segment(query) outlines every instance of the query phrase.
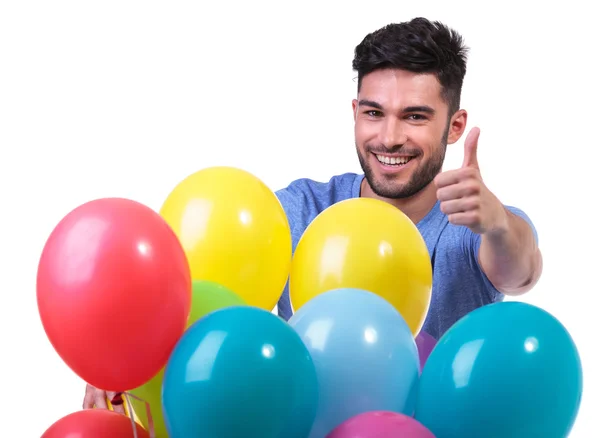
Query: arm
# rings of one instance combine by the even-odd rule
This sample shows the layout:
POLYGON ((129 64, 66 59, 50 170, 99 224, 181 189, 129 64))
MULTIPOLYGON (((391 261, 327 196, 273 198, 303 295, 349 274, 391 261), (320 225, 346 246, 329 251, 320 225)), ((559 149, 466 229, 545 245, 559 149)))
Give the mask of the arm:
POLYGON ((497 290, 506 295, 521 295, 531 289, 539 280, 542 270, 542 257, 537 245, 537 238, 532 224, 528 223, 525 215, 521 216, 503 205, 497 197, 487 188, 482 179, 477 158, 479 130, 473 128, 465 141, 465 157, 461 168, 439 174, 435 180, 438 189, 437 194, 442 212, 446 213, 450 223, 467 227, 474 233, 481 236, 480 243, 477 249, 477 260, 484 274, 497 290))
POLYGON ((531 227, 525 220, 503 207, 504 216, 503 226, 487 233, 483 234, 479 251, 479 262, 484 272, 493 285, 501 292, 506 295, 516 296, 524 294, 533 288, 541 276, 543 263, 541 252, 538 247, 535 236, 531 227))

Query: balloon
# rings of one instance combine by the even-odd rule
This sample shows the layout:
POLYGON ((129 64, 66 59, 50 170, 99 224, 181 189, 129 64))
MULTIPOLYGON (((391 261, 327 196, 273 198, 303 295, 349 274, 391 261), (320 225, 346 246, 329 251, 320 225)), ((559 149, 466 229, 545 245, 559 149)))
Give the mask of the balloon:
POLYGON ((422 372, 415 418, 431 430, 437 438, 472 437, 486 438, 567 437, 574 423, 580 406, 582 392, 582 366, 576 346, 566 329, 556 318, 536 306, 519 302, 501 302, 484 306, 469 313, 452 326, 440 339, 431 354, 422 372))
POLYGON ((116 198, 105 198, 88 202, 76 208, 64 217, 51 233, 42 251, 37 274, 37 302, 42 324, 51 343, 64 362, 83 380, 96 387, 111 391, 122 392, 138 386, 152 378, 166 363, 171 351, 184 330, 191 306, 191 281, 189 265, 182 247, 168 224, 155 212, 146 206, 131 200, 116 198))
POLYGON ((415 339, 419 354, 420 364, 420 370, 422 370, 427 360, 436 344, 437 340, 427 333, 428 332, 421 331, 415 339))
POLYGON ((166 367, 162 392, 163 410, 170 438, 205 437, 217 437, 306 438, 315 417, 317 398, 317 377, 311 357, 299 336, 284 320, 266 310, 248 306, 235 306, 212 312, 192 325, 179 341, 166 367))
MULTIPOLYGON (((115 438, 132 438, 134 435, 131 419, 121 414, 109 410, 101 409, 86 409, 69 414, 52 424, 44 433, 40 438, 104 438, 108 437, 115 438)), ((135 424, 138 438, 149 438, 149 433, 136 423, 135 424)))
POLYGON ((384 411, 370 411, 353 417, 336 427, 326 438, 402 438, 436 438, 430 431, 417 421, 410 417, 399 413, 384 411))
POLYGON ((241 297, 231 290, 224 286, 218 283, 210 281, 195 280, 192 284, 193 285, 192 294, 192 306, 188 323, 188 327, 206 315, 214 311, 233 306, 243 306, 247 304, 241 297))
POLYGON ((309 301, 290 318, 289 323, 298 333, 306 345, 314 361, 319 385, 319 402, 317 414, 310 438, 322 438, 338 425, 356 415, 373 410, 384 410, 413 415, 418 382, 419 362, 417 349, 412 333, 403 318, 389 302, 371 292, 355 289, 338 289, 321 294, 309 301))
MULTIPOLYGON (((244 301, 236 294, 218 283, 206 281, 192 281, 192 306, 187 326, 188 328, 194 323, 209 313, 219 309, 232 306, 245 305, 244 301)), ((148 382, 138 388, 129 392, 148 403, 150 407, 156 438, 169 438, 162 411, 162 405, 161 394, 164 375, 164 367, 159 373, 148 382)), ((139 416, 141 422, 147 430, 149 427, 149 420, 147 414, 146 404, 132 397, 130 399, 135 411, 139 416)))
POLYGON ((380 200, 369 198, 352 198, 330 206, 317 216, 306 229, 297 245, 292 263, 289 287, 291 304, 296 311, 317 295, 326 291, 339 288, 357 288, 373 292, 390 302, 403 316, 415 337, 424 322, 430 304, 432 283, 432 267, 427 247, 419 231, 409 218, 397 208, 380 200))
POLYGON ((260 180, 248 172, 230 167, 211 167, 192 174, 177 185, 163 204, 160 213, 173 228, 183 244, 190 263, 193 279, 214 281, 234 291, 250 305, 270 310, 274 308, 284 289, 289 273, 292 255, 292 244, 290 227, 284 210, 275 194, 260 180))

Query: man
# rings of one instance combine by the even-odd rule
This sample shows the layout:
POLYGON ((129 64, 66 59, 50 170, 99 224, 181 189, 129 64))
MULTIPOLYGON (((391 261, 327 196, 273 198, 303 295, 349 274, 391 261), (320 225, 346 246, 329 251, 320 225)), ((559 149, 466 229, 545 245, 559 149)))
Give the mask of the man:
MULTIPOLYGON (((462 84, 466 70, 466 49, 459 34, 439 23, 417 18, 409 22, 389 25, 370 34, 356 47, 353 68, 358 72, 358 96, 353 101, 356 149, 364 175, 348 174, 334 176, 327 184, 301 178, 277 193, 291 223, 294 248, 305 229, 318 213, 336 202, 361 196, 380 199, 399 208, 417 225, 428 247, 434 269, 432 299, 423 329, 437 339, 465 314, 483 305, 501 300, 503 296, 523 294, 533 287, 541 275, 542 261, 535 228, 525 213, 517 208, 504 206, 484 184, 478 167, 477 154, 479 130, 473 128, 466 138, 462 168, 441 173, 447 145, 460 140, 467 123, 467 112, 459 109, 462 84)), ((287 320, 292 314, 287 286, 278 304, 280 316, 287 320)))
MULTIPOLYGON (((364 175, 348 173, 335 176, 325 183, 301 178, 276 193, 286 212, 292 229, 294 250, 307 225, 324 209, 340 201, 361 196, 379 199, 398 207, 417 225, 428 247, 434 269, 432 299, 423 329, 437 339, 460 318, 478 307, 501 300, 506 295, 520 295, 531 289, 539 279, 542 269, 542 259, 534 226, 525 213, 517 208, 504 206, 484 184, 478 167, 477 154, 479 129, 471 129, 464 143, 464 160, 461 168, 441 173, 447 145, 457 142, 463 134, 467 123, 467 113, 460 108, 461 89, 466 71, 466 49, 460 35, 440 23, 418 18, 407 22, 389 25, 370 34, 356 47, 353 68, 358 72, 358 93, 352 104, 355 123, 355 144, 364 175)), ((105 393, 88 387, 83 408, 91 408, 94 402, 104 405, 105 393)), ((287 285, 278 304, 279 315, 288 320, 292 313, 287 285)))

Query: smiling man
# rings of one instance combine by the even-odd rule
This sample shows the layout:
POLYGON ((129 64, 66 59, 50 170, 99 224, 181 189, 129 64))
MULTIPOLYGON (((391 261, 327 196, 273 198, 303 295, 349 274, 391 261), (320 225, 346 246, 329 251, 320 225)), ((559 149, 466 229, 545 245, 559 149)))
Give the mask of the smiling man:
MULTIPOLYGON (((503 296, 523 294, 533 287, 541 275, 542 261, 534 226, 522 210, 504 206, 484 184, 477 162, 478 129, 471 129, 464 143, 464 161, 461 168, 441 173, 447 145, 457 142, 465 132, 468 114, 460 108, 460 96, 466 68, 466 49, 459 34, 440 23, 418 18, 408 22, 389 25, 370 34, 356 47, 353 65, 358 74, 358 96, 352 103, 355 125, 356 152, 364 174, 348 173, 332 177, 327 183, 301 178, 276 193, 285 210, 292 230, 294 250, 305 229, 324 209, 342 200, 359 197, 377 198, 399 208, 416 224, 429 250, 433 267, 433 286, 431 305, 422 330, 439 339, 459 318, 478 307, 501 300, 503 296)), ((87 385, 83 408, 106 407, 105 399, 114 395, 87 385)), ((279 315, 288 321, 292 313, 287 285, 278 304, 279 315)), ((115 410, 123 412, 122 406, 117 403, 115 410)))
MULTIPOLYGON (((306 228, 319 213, 334 203, 350 198, 367 197, 380 199, 400 209, 416 224, 428 247, 433 267, 433 285, 431 305, 423 329, 437 339, 460 318, 478 307, 501 300, 506 295, 520 295, 531 289, 539 279, 542 269, 542 258, 538 247, 535 226, 521 209, 504 205, 484 184, 477 161, 479 129, 473 128, 464 141, 464 160, 461 168, 441 173, 447 146, 458 141, 466 130, 467 112, 460 108, 460 96, 466 69, 467 50, 459 34, 441 23, 417 18, 407 22, 388 25, 366 36, 356 48, 352 67, 358 74, 358 94, 352 103, 355 125, 356 152, 364 174, 348 173, 332 177, 328 182, 318 182, 308 179, 297 180, 277 193, 290 221, 294 249, 306 228)), ((278 305, 279 314, 287 320, 292 314, 287 285, 278 305)))

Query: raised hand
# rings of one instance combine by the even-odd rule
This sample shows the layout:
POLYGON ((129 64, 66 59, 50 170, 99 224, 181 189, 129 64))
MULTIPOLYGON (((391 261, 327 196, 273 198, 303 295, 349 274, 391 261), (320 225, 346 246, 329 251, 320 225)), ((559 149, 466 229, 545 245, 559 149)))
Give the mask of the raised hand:
POLYGON ((507 213, 499 199, 486 187, 481 176, 477 156, 478 143, 480 132, 479 128, 473 128, 469 133, 464 143, 464 159, 461 168, 441 173, 434 179, 437 189, 437 197, 440 202, 441 211, 448 216, 449 223, 466 226, 476 233, 483 234, 490 232, 503 232, 507 227, 507 213))
POLYGON ((108 392, 96 388, 88 384, 87 385, 83 405, 83 409, 90 409, 94 408, 101 409, 108 409, 108 405, 107 400, 110 400, 114 411, 120 413, 125 414, 124 406, 123 406, 121 394, 113 392, 108 392))

